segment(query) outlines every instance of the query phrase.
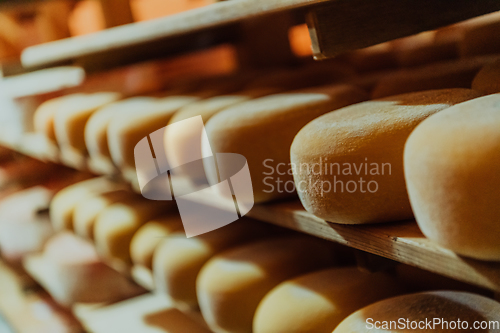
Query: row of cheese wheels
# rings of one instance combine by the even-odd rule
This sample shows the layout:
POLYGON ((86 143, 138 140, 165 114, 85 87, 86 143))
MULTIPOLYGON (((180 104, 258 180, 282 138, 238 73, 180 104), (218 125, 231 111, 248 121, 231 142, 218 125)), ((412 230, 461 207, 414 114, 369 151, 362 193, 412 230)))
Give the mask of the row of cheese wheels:
MULTIPOLYGON (((283 230, 246 218, 206 234, 187 239, 182 231, 182 223, 172 204, 145 200, 105 178, 93 178, 67 187, 55 194, 50 207, 51 218, 57 228, 61 226, 60 219, 66 219, 66 227, 94 243, 97 254, 90 244, 66 232, 58 235, 49 241, 44 248, 43 257, 54 273, 46 277, 44 285, 57 300, 67 305, 77 302, 107 301, 134 295, 137 291, 115 276, 104 274, 104 264, 96 258, 96 254, 108 262, 115 260, 132 264, 134 268, 152 271, 156 291, 166 295, 182 310, 199 309, 212 332, 333 332, 368 332, 371 324, 390 322, 404 317, 411 323, 435 317, 447 322, 459 319, 471 325, 478 320, 497 321, 500 304, 477 294, 449 291, 402 295, 412 290, 403 269, 396 276, 386 272, 367 273, 352 266, 353 256, 350 250, 329 242, 283 230), (77 224, 82 222, 82 216, 86 216, 85 228, 79 229, 77 224), (114 195, 122 190, 121 199, 114 195)), ((440 326, 435 326, 438 332, 448 332, 440 326)), ((406 332, 399 328, 391 332, 406 332)), ((454 288, 447 280, 445 285, 454 288)))

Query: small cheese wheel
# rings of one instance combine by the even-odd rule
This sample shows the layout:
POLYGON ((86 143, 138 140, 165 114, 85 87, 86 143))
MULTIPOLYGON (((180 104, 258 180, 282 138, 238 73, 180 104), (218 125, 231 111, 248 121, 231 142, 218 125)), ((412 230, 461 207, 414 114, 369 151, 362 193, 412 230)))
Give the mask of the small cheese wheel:
POLYGON ((155 100, 146 107, 128 112, 114 115, 111 120, 107 130, 108 146, 114 164, 122 169, 131 169, 135 170, 134 149, 136 144, 143 138, 153 132, 167 125, 172 115, 182 107, 197 100, 197 97, 183 96, 174 96, 155 100))
POLYGON ((500 215, 500 175, 498 171, 500 167, 500 94, 493 94, 459 104, 430 118, 418 126, 407 141, 404 154, 405 175, 411 203, 418 224, 425 236, 443 246, 463 255, 479 259, 500 261, 500 226, 498 222, 500 215))
POLYGON ((457 88, 470 88, 474 78, 483 66, 496 60, 499 56, 483 56, 471 58, 455 60, 444 62, 438 62, 431 64, 414 68, 404 69, 382 78, 372 92, 372 99, 380 98, 399 94, 436 89, 457 88))
POLYGON ((182 221, 177 211, 170 214, 156 218, 153 220, 149 221, 137 230, 131 241, 130 248, 131 260, 135 265, 139 265, 151 270, 153 267, 153 255, 159 244, 169 236, 183 228, 182 221))
POLYGON ((66 105, 71 105, 72 101, 80 99, 84 94, 72 94, 50 99, 44 102, 38 107, 34 113, 34 118, 33 125, 35 131, 41 133, 46 137, 52 141, 56 143, 56 137, 54 125, 54 118, 59 109, 65 108, 66 105))
POLYGON ((138 196, 136 194, 128 190, 120 189, 119 190, 102 193, 81 200, 75 207, 73 213, 73 228, 76 234, 84 238, 93 239, 94 226, 96 218, 100 212, 114 203, 126 201, 138 196))
POLYGON ((186 238, 185 233, 177 233, 172 235, 163 241, 154 253, 154 257, 153 268, 156 288, 161 291, 168 294, 171 299, 181 306, 192 307, 197 307, 196 286, 196 278, 203 265, 214 255, 224 250, 260 237, 263 237, 270 233, 270 229, 261 223, 243 218, 243 219, 221 228, 202 235, 190 238, 186 238))
POLYGON ((129 263, 131 262, 130 251, 130 243, 135 232, 145 223, 169 211, 173 206, 173 202, 163 202, 147 200, 139 197, 137 197, 112 204, 99 213, 94 224, 94 239, 97 250, 103 257, 129 263))
POLYGON ((113 117, 117 116, 119 117, 132 112, 140 113, 144 109, 149 108, 155 99, 151 97, 134 97, 112 103, 99 109, 91 115, 86 124, 84 130, 84 134, 85 144, 91 161, 90 164, 94 170, 106 173, 112 173, 114 168, 108 145, 107 131, 113 117))
POLYGON ((406 189, 402 164, 404 144, 413 129, 425 118, 452 105, 480 96, 478 92, 468 89, 445 89, 399 95, 379 100, 356 104, 324 115, 307 124, 296 136, 291 148, 291 158, 295 181, 300 199, 307 211, 328 221, 345 224, 357 224, 395 221, 409 219, 413 217, 406 189))
MULTIPOLYGON (((335 85, 308 89, 291 93, 271 95, 242 103, 218 113, 207 122, 206 129, 209 141, 210 147, 202 145, 202 150, 215 153, 237 153, 243 155, 247 160, 251 175, 255 202, 263 202, 279 198, 295 195, 294 187, 280 188, 280 184, 293 184, 291 172, 287 172, 287 167, 290 161, 289 156, 289 149, 295 135, 308 122, 325 113, 366 99, 365 93, 358 88, 346 85, 335 85), (269 164, 276 169, 282 162, 285 166, 284 171, 280 171, 269 174, 269 164)), ((218 182, 213 165, 205 164, 205 170, 210 182, 214 184, 218 182)), ((232 166, 218 160, 219 171, 224 174, 229 174, 226 169, 230 170, 232 166)))
POLYGON ((395 279, 385 273, 368 273, 362 272, 355 267, 334 268, 311 273, 283 282, 270 291, 259 304, 253 322, 253 333, 274 333, 278 332, 295 333, 313 332, 318 333, 330 333, 344 319, 352 313, 374 302, 401 294, 403 289, 395 279))
POLYGON ((203 316, 210 328, 215 332, 222 332, 247 333, 252 332, 252 323, 255 312, 259 303, 270 290, 280 283, 293 277, 333 265, 339 260, 336 254, 334 244, 325 241, 304 236, 295 237, 276 238, 252 243, 229 250, 217 255, 207 262, 201 271, 197 279, 197 294, 200 308, 203 316))
POLYGON ((490 322, 496 325, 495 321, 500 321, 500 303, 482 296, 470 293, 450 291, 433 291, 399 296, 377 302, 353 313, 343 321, 333 332, 338 333, 367 333, 380 332, 403 333, 416 331, 415 324, 431 322, 437 324, 424 331, 443 333, 454 332, 468 325, 468 331, 483 332, 498 332, 499 326, 494 326, 488 329, 473 328, 474 323, 490 322), (402 321, 405 325, 399 325, 402 321), (456 325, 460 322, 460 327, 456 325))
POLYGON ((500 93, 500 60, 499 60, 492 63, 488 64, 481 69, 475 77, 472 83, 472 89, 479 91, 485 94, 489 94, 500 93))
POLYGON ((57 110, 54 117, 54 125, 55 133, 58 144, 61 148, 70 148, 86 155, 86 149, 84 137, 84 127, 91 114, 100 108, 119 99, 122 95, 112 92, 103 92, 101 93, 80 95, 80 98, 73 99, 69 102, 64 103, 64 106, 57 110))
POLYGON ((123 185, 113 182, 104 177, 97 177, 74 184, 63 189, 56 194, 51 202, 49 211, 52 224, 56 230, 73 229, 73 213, 75 208, 82 200, 98 194, 113 191, 122 188, 123 185))
POLYGON ((51 238, 47 243, 42 254, 27 258, 25 263, 28 270, 35 272, 38 281, 50 294, 57 302, 65 306, 69 306, 77 302, 85 302, 96 303, 117 301, 134 296, 142 292, 142 289, 133 284, 125 277, 102 262, 98 257, 93 245, 68 232, 62 232, 51 238))

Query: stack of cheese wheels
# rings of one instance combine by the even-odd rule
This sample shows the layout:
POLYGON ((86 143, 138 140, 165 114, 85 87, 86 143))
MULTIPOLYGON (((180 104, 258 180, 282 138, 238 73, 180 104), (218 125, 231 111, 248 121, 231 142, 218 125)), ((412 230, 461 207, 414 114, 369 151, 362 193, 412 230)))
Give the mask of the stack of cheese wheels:
POLYGON ((300 198, 306 210, 321 218, 337 223, 356 224, 395 221, 409 219, 413 217, 406 189, 402 162, 404 145, 412 130, 425 118, 452 105, 480 96, 480 94, 469 89, 446 89, 406 94, 357 104, 324 115, 307 124, 296 136, 291 148, 291 158, 295 180, 300 198))
POLYGON ((171 201, 167 202, 148 200, 138 196, 134 196, 112 204, 101 211, 95 219, 94 228, 94 240, 98 253, 105 258, 112 260, 116 260, 127 263, 131 263, 130 248, 130 243, 135 232, 143 225, 147 222, 164 214, 172 210, 175 204, 171 201))
POLYGON ((62 232, 50 239, 45 246, 44 251, 40 254, 27 257, 25 264, 28 270, 36 272, 38 281, 42 284, 55 300, 66 307, 78 302, 105 302, 116 301, 136 295, 143 290, 127 280, 127 278, 103 263, 98 257, 93 246, 85 241, 68 232, 62 232))
POLYGON ((500 59, 483 67, 473 80, 472 85, 472 89, 480 91, 486 94, 500 93, 500 59))
POLYGON ((124 188, 124 185, 112 181, 104 177, 97 177, 68 186, 57 193, 52 200, 50 206, 50 218, 55 230, 73 229, 73 214, 76 207, 82 200, 99 194, 113 191, 124 188))
POLYGON ((75 207, 73 211, 73 229, 79 236, 90 239, 94 239, 94 227, 97 217, 101 212, 103 210, 113 204, 137 198, 137 195, 128 189, 118 189, 107 192, 97 193, 89 197, 82 198, 75 207))
POLYGON ((337 250, 333 243, 303 236, 292 236, 259 241, 229 250, 215 256, 203 267, 197 279, 197 294, 200 308, 203 316, 210 328, 215 332, 232 332, 237 333, 252 332, 252 324, 254 315, 259 303, 266 294, 279 283, 296 276, 334 265, 340 261, 342 256, 337 250))
POLYGON ((350 315, 335 329, 334 333, 365 333, 381 332, 402 333, 420 331, 446 333, 462 330, 470 332, 499 332, 500 303, 482 296, 470 293, 450 291, 432 291, 427 292, 400 296, 377 302, 362 309, 350 315))
POLYGON ((472 82, 475 76, 483 66, 498 59, 498 56, 479 56, 477 57, 435 63, 419 67, 400 70, 381 79, 372 92, 372 99, 380 98, 393 95, 426 90, 452 88, 470 88, 472 82))
POLYGON ((130 109, 131 112, 115 114, 111 119, 107 131, 108 146, 113 163, 123 172, 126 179, 135 182, 137 181, 135 166, 134 151, 135 146, 141 139, 166 126, 173 114, 182 107, 199 99, 198 97, 188 96, 172 96, 159 99, 156 99, 141 109, 130 109))
POLYGON ((258 306, 253 323, 253 333, 273 333, 277 332, 298 333, 310 332, 319 333, 330 333, 344 319, 353 312, 374 302, 401 294, 403 290, 396 280, 387 274, 383 273, 364 273, 354 267, 350 268, 334 268, 311 273, 281 283, 267 294, 258 306))
POLYGON ((428 238, 462 255, 485 260, 500 260, 500 226, 498 222, 500 217, 500 175, 498 171, 500 167, 500 94, 492 94, 457 105, 429 118, 418 126, 407 141, 404 154, 405 173, 411 204, 420 228, 428 238))
MULTIPOLYGON (((227 109, 213 116, 208 122, 206 128, 210 146, 201 145, 205 155, 210 156, 208 152, 219 153, 237 153, 243 155, 247 160, 253 183, 254 198, 255 202, 263 202, 278 198, 290 196, 295 193, 292 177, 289 167, 290 160, 288 152, 293 139, 297 132, 308 122, 325 113, 366 99, 365 93, 357 88, 346 85, 336 85, 308 89, 291 93, 272 95, 252 100, 227 109)), ((219 181, 211 175, 215 175, 212 164, 205 164, 205 170, 210 182, 215 184, 219 181)), ((232 165, 225 165, 222 160, 218 165, 219 171, 224 174, 226 169, 231 170, 232 165)))
POLYGON ((153 255, 160 243, 173 234, 182 230, 183 227, 181 217, 177 211, 174 211, 169 214, 159 217, 149 221, 138 229, 131 240, 130 249, 131 259, 134 265, 141 266, 151 271, 153 267, 153 255))
POLYGON ((177 304, 182 307, 196 307, 198 303, 196 295, 196 279, 203 265, 212 257, 218 253, 230 248, 256 239, 271 235, 273 229, 259 222, 243 218, 236 222, 205 234, 187 239, 184 233, 176 233, 171 235, 161 243, 154 254, 153 268, 156 288, 165 293, 177 304))
POLYGON ((134 97, 112 103, 101 108, 92 114, 85 125, 84 134, 85 144, 90 158, 89 167, 97 172, 111 173, 116 169, 112 161, 108 145, 108 140, 107 131, 110 124, 115 117, 119 119, 125 115, 135 112, 140 113, 151 108, 152 103, 155 99, 151 97, 134 97))

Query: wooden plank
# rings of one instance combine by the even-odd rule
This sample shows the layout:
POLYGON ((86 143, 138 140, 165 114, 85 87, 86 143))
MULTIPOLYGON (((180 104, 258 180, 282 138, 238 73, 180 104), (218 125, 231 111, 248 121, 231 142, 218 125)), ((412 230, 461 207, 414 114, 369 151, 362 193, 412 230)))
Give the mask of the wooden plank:
POLYGON ((471 0, 381 0, 377 1, 369 0, 336 0, 315 8, 308 13, 307 20, 313 46, 313 52, 316 59, 330 58, 348 50, 366 47, 387 41, 434 29, 481 15, 500 10, 500 0, 483 0, 479 1, 471 0))
MULTIPOLYGON (((234 27, 230 29, 219 29, 222 27, 237 23, 242 20, 258 16, 322 3, 329 0, 233 0, 218 3, 158 19, 130 24, 105 30, 94 34, 86 35, 34 46, 25 49, 22 55, 22 62, 25 67, 44 66, 70 61, 82 57, 96 56, 96 61, 101 61, 108 58, 102 54, 110 54, 109 59, 116 58, 114 64, 141 60, 139 56, 143 52, 143 57, 166 56, 174 50, 185 49, 190 46, 206 47, 215 43, 230 41, 234 27), (180 42, 178 37, 182 37, 180 42), (221 34, 226 36, 217 36, 221 34)), ((110 59, 108 63, 114 63, 110 59)))

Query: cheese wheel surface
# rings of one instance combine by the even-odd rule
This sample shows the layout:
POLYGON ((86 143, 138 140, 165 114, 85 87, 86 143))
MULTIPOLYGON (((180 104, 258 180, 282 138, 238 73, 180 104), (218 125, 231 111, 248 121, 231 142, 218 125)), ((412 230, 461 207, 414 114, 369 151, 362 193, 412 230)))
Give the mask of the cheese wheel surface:
POLYGON ((98 214, 94 226, 94 239, 97 250, 103 257, 110 259, 116 259, 127 263, 131 263, 130 250, 130 243, 135 233, 145 223, 169 211, 173 206, 173 202, 161 202, 148 200, 137 197, 121 202, 112 204, 98 214))
MULTIPOLYGON (((289 149, 294 137, 300 129, 310 121, 323 114, 341 107, 365 100, 366 96, 364 92, 355 87, 344 85, 336 85, 309 89, 292 93, 272 95, 252 100, 222 111, 214 116, 207 122, 206 129, 209 141, 210 147, 202 145, 202 151, 217 153, 235 153, 243 155, 247 160, 251 176, 255 202, 262 202, 295 195, 294 189, 280 188, 280 184, 293 184, 292 176, 286 167, 290 162, 289 155, 289 149), (277 168, 281 163, 285 163, 284 174, 268 170, 277 168)), ((212 164, 205 164, 205 168, 209 181, 214 184, 218 182, 212 164)), ((220 162, 217 166, 222 174, 229 174, 232 166, 220 162)))
POLYGON ((182 221, 179 214, 176 212, 172 212, 172 213, 147 222, 147 223, 140 227, 131 240, 130 248, 131 260, 136 265, 140 265, 149 269, 153 269, 153 255, 156 249, 162 241, 163 241, 170 235, 183 229, 182 221))
POLYGON ((397 333, 416 332, 415 327, 397 326, 398 320, 404 317, 404 323, 408 321, 414 325, 420 322, 432 321, 436 319, 440 320, 435 327, 425 331, 442 333, 457 332, 458 325, 453 328, 451 321, 456 325, 459 319, 462 324, 466 322, 470 332, 498 332, 500 328, 484 329, 473 329, 473 322, 492 321, 494 326, 496 321, 500 321, 500 303, 479 295, 464 292, 442 291, 427 292, 400 296, 380 301, 364 308, 350 315, 335 329, 333 333, 351 333, 386 332, 397 333), (448 323, 447 327, 444 321, 448 323))
POLYGON ((500 93, 500 59, 498 61, 485 65, 478 73, 475 77, 472 83, 472 89, 477 90, 485 94, 500 93))
POLYGON ((352 313, 374 302, 400 294, 403 290, 396 280, 387 274, 383 273, 368 273, 362 272, 355 267, 335 268, 311 273, 283 282, 270 291, 259 304, 253 322, 253 333, 274 333, 278 332, 297 333, 330 333, 344 319, 352 313))
POLYGON ((52 224, 56 230, 73 229, 73 213, 76 206, 83 200, 90 197, 122 188, 122 185, 116 183, 109 180, 104 177, 97 177, 74 184, 63 189, 55 195, 51 202, 49 211, 52 224))
POLYGON ((404 154, 405 175, 412 207, 419 226, 426 237, 462 255, 485 260, 500 260, 500 226, 498 222, 500 215, 500 175, 498 171, 500 167, 500 94, 493 94, 462 103, 431 117, 418 126, 407 141, 404 154))
POLYGON ((409 219, 413 217, 406 189, 402 163, 404 145, 412 130, 425 118, 452 105, 480 96, 478 92, 468 89, 445 89, 400 95, 379 100, 360 103, 324 115, 307 124, 296 136, 291 148, 291 159, 295 181, 300 199, 307 211, 319 217, 332 222, 347 224, 356 224, 395 221, 409 219))
POLYGON ((321 240, 302 236, 303 237, 275 238, 248 244, 220 253, 207 262, 201 271, 197 279, 197 295, 202 314, 210 328, 215 332, 252 332, 252 321, 258 305, 262 299, 270 290, 283 281, 302 274, 334 265, 339 259, 332 244, 321 240))
POLYGON ((153 270, 155 277, 155 284, 157 289, 169 295, 171 299, 182 306, 197 307, 196 286, 196 278, 203 265, 214 255, 224 250, 267 235, 271 234, 271 229, 261 223, 243 218, 243 219, 213 231, 195 237, 187 238, 184 233, 176 233, 171 235, 160 244, 154 254, 153 270))

